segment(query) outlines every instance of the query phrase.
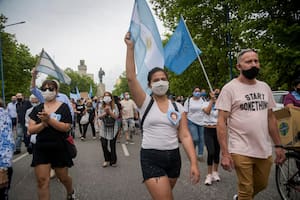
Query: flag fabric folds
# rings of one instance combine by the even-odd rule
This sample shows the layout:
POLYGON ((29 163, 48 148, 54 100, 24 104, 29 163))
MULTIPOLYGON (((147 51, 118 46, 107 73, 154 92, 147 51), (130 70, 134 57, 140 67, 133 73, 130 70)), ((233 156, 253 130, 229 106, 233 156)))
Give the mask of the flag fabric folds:
POLYGON ((131 34, 131 38, 134 42, 134 52, 135 62, 137 69, 137 78, 145 92, 148 88, 147 83, 147 76, 149 71, 155 67, 163 68, 164 64, 163 49, 162 42, 160 37, 159 32, 152 14, 150 9, 147 4, 145 0, 135 0, 129 31, 131 34))
POLYGON ((93 91, 91 83, 90 85, 90 89, 89 90, 88 97, 91 98, 93 97, 93 91))
POLYGON ((71 78, 66 74, 65 74, 63 70, 58 67, 52 59, 43 48, 39 59, 39 60, 36 66, 36 71, 44 73, 52 76, 56 78, 60 81, 69 85, 71 82, 71 78))
POLYGON ((74 93, 70 92, 70 98, 74 98, 72 99, 77 100, 81 98, 79 90, 77 86, 75 88, 75 92, 77 93, 74 93))
POLYGON ((167 43, 164 48, 164 52, 165 66, 170 70, 179 75, 180 74, 184 72, 189 66, 197 57, 197 56, 201 54, 201 50, 193 43, 192 39, 184 21, 183 17, 181 17, 179 23, 172 36, 167 43))

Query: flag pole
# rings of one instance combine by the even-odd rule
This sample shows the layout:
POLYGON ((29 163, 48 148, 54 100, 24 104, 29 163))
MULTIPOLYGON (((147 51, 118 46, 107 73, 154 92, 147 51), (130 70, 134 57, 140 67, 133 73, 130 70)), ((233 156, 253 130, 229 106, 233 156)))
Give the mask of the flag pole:
POLYGON ((181 14, 181 17, 183 21, 185 27, 191 40, 193 43, 193 47, 196 54, 199 62, 201 66, 202 70, 204 74, 209 87, 210 91, 213 92, 213 90, 209 80, 203 64, 200 57, 197 52, 192 38, 188 29, 184 20, 183 16, 181 14))

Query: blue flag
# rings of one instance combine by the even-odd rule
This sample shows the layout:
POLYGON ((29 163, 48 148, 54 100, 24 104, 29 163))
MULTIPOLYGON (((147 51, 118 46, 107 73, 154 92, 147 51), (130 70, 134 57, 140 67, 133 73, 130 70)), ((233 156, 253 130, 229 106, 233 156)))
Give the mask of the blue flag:
POLYGON ((90 86, 88 97, 91 98, 93 97, 93 91, 91 83, 90 86))
POLYGON ((147 82, 147 76, 149 71, 155 67, 163 68, 164 66, 163 48, 162 43, 159 32, 152 14, 150 9, 147 4, 145 0, 135 0, 129 31, 131 33, 131 37, 134 43, 134 52, 135 64, 137 68, 137 77, 142 87, 146 92, 148 87, 147 82))
POLYGON ((184 72, 197 57, 197 56, 201 54, 201 50, 194 44, 192 40, 189 32, 182 17, 181 18, 177 27, 172 36, 169 40, 167 44, 165 45, 164 52, 165 66, 170 70, 179 75, 180 74, 184 72))

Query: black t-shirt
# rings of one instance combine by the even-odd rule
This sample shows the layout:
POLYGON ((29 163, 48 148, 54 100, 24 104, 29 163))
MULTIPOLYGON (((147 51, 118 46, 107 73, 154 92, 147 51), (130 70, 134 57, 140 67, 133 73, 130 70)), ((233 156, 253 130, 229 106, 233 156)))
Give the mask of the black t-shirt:
MULTIPOLYGON (((45 144, 46 147, 47 145, 52 148, 62 148, 63 144, 63 139, 67 138, 68 132, 61 132, 51 126, 49 126, 44 128, 41 132, 37 134, 37 144, 45 144)), ((53 113, 49 114, 51 118, 56 118, 58 121, 66 123, 72 123, 72 118, 70 110, 67 104, 63 103, 62 103, 58 109, 53 113)), ((33 108, 33 109, 29 116, 32 120, 34 120, 37 124, 41 123, 41 120, 37 117, 38 112, 41 112, 44 106, 44 104, 40 104, 33 108)))
POLYGON ((76 110, 80 112, 79 115, 82 116, 83 112, 85 109, 85 105, 84 104, 80 105, 81 104, 76 104, 76 110))

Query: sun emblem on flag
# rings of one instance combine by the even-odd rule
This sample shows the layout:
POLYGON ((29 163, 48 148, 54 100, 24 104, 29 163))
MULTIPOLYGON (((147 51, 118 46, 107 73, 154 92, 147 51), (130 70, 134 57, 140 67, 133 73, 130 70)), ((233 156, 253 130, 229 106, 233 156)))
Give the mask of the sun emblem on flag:
POLYGON ((147 49, 151 49, 152 45, 152 41, 151 37, 147 37, 146 40, 146 47, 147 49))

